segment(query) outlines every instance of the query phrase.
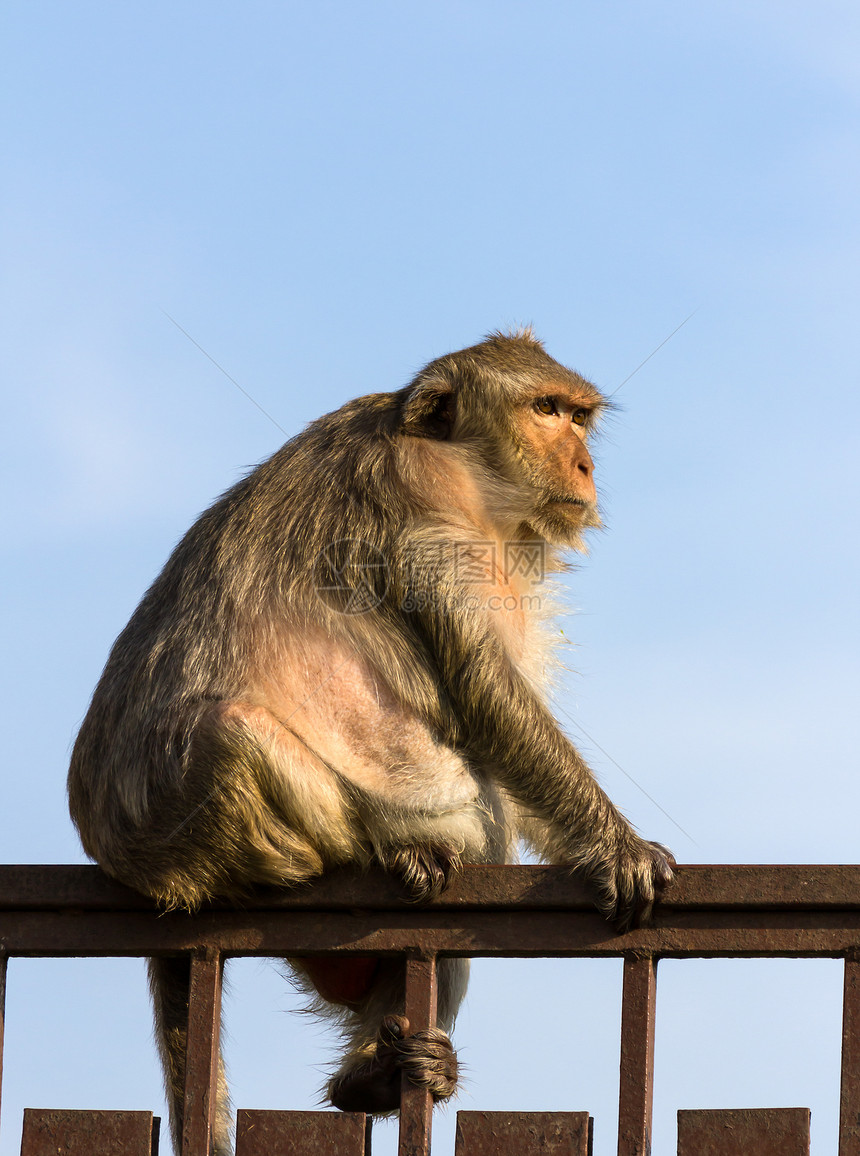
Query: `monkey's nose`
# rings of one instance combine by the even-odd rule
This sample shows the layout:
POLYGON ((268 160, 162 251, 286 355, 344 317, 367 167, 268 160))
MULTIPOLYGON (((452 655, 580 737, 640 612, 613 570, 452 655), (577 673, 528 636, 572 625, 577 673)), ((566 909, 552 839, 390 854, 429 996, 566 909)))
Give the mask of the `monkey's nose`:
POLYGON ((588 480, 592 479, 594 467, 593 461, 588 450, 585 445, 580 442, 577 446, 574 453, 574 468, 588 480))

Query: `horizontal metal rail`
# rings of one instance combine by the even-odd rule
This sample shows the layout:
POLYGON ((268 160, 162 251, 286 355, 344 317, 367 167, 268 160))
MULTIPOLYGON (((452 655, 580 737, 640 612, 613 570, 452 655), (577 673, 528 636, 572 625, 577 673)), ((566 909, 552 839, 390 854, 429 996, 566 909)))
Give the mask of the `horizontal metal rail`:
MULTIPOLYGON (((664 917, 684 910, 860 910, 860 865, 719 865, 684 865, 678 869, 676 880, 659 903, 658 914, 664 917)), ((591 892, 564 867, 466 865, 457 873, 448 889, 426 909, 438 911, 469 909, 542 909, 589 910, 594 906, 591 892)), ((82 910, 152 910, 152 903, 138 893, 108 878, 98 867, 87 865, 0 865, 0 911, 75 908, 82 910)), ((335 871, 310 884, 292 890, 258 889, 247 906, 256 910, 414 909, 390 875, 373 872, 363 874, 335 871)))
MULTIPOLYGON (((8 956, 146 956, 188 953, 192 960, 184 1156, 208 1156, 214 1101, 222 963, 228 956, 375 955, 401 958, 406 974, 406 1014, 416 1029, 435 1022, 435 963, 439 956, 578 957, 622 957, 625 961, 622 1015, 619 1156, 648 1156, 650 1145, 657 962, 662 958, 723 957, 842 957, 846 960, 841 1115, 839 1156, 860 1155, 860 866, 698 866, 680 867, 675 883, 656 908, 651 926, 619 935, 595 912, 589 891, 565 869, 556 867, 466 866, 439 900, 419 907, 406 901, 391 878, 381 873, 331 875, 295 891, 259 890, 240 908, 214 904, 193 915, 182 912, 158 913, 150 901, 87 866, 0 866, 0 996, 8 956)), ((428 1156, 432 1105, 429 1095, 403 1081, 400 1156, 428 1156)), ((733 1116, 731 1125, 702 1113, 684 1123, 685 1152, 704 1129, 794 1128, 802 1150, 803 1117, 733 1116)), ((467 1136, 498 1125, 481 1121, 463 1126, 467 1136)), ((2 1072, 2 1002, 0 998, 0 1076, 2 1072)), ((564 1124, 584 1135, 582 1121, 564 1124)))

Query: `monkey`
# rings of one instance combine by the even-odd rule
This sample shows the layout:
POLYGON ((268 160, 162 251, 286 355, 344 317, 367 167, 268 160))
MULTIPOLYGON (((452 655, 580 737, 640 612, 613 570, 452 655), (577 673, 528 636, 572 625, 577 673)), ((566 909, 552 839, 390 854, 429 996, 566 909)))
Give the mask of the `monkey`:
MULTIPOLYGON (((513 863, 521 840, 547 862, 568 865, 591 885, 598 910, 622 931, 644 922, 676 866, 669 850, 638 835, 600 787, 582 756, 561 730, 547 705, 553 667, 552 588, 568 550, 584 551, 586 532, 601 525, 589 443, 608 404, 595 385, 551 357, 530 328, 494 333, 471 347, 434 359, 400 389, 359 398, 315 421, 222 495, 184 535, 111 650, 73 749, 68 784, 70 810, 85 850, 107 873, 168 908, 195 910, 208 900, 239 902, 259 885, 293 888, 339 866, 382 866, 417 903, 438 897, 462 863, 513 863)), ((401 1072, 443 1101, 457 1089, 457 1062, 449 1036, 468 981, 466 960, 440 960, 437 1027, 412 1033, 404 1012, 401 969, 383 959, 289 960, 298 981, 342 1027, 343 1055, 326 1091, 334 1107, 383 1115, 398 1109, 401 1072)), ((175 1141, 181 1134, 189 969, 186 959, 151 960, 150 975, 175 1141)), ((230 1152, 228 1095, 221 1069, 214 1151, 230 1152)))

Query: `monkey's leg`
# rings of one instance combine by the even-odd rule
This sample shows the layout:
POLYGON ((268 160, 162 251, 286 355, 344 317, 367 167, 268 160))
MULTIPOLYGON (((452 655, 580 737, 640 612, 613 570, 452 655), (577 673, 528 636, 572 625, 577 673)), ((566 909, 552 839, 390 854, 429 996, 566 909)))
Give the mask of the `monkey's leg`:
MULTIPOLYGON (((402 1073, 418 1086, 428 1088, 436 1101, 446 1100, 456 1092, 458 1075, 457 1058, 448 1034, 451 1030, 466 989, 469 965, 467 960, 441 959, 437 968, 438 991, 437 1027, 429 1030, 410 1033, 409 1022, 403 1014, 405 999, 402 962, 389 960, 379 961, 372 973, 365 972, 367 989, 357 1001, 346 1001, 343 996, 347 989, 355 997, 355 977, 349 969, 350 960, 344 960, 344 983, 339 994, 331 970, 326 972, 324 990, 329 1001, 350 1009, 351 1014, 346 1025, 347 1051, 327 1090, 332 1103, 341 1110, 385 1114, 399 1109, 402 1073)), ((313 982, 315 978, 312 960, 303 960, 300 965, 313 982)))
POLYGON ((255 885, 289 886, 306 881, 343 862, 367 862, 371 849, 362 843, 360 828, 336 775, 295 735, 266 709, 239 702, 216 703, 198 723, 185 773, 168 788, 126 854, 123 869, 112 871, 117 877, 154 897, 164 906, 194 909, 209 898, 240 899, 255 885))
MULTIPOLYGON (((147 961, 154 1008, 156 1036, 161 1055, 170 1115, 170 1125, 175 1153, 181 1153, 190 977, 190 959, 186 957, 154 958, 147 961)), ((222 1056, 219 1055, 215 1129, 211 1156, 230 1156, 233 1150, 230 1135, 231 1123, 229 1097, 222 1056)))

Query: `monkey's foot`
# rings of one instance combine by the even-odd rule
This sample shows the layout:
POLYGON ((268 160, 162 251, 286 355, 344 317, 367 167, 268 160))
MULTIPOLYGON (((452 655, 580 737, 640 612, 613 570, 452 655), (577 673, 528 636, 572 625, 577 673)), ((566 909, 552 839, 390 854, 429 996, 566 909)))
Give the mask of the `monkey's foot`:
POLYGON ((384 1018, 378 1034, 374 1056, 355 1067, 334 1077, 329 1086, 329 1096, 333 1105, 340 1110, 382 1114, 396 1111, 400 1105, 401 1075, 405 1075, 415 1085, 429 1090, 435 1101, 446 1100, 456 1091, 458 1068, 456 1053, 447 1034, 438 1028, 409 1034, 409 1020, 402 1016, 389 1015, 384 1018))
POLYGON ((438 898, 449 885, 461 861, 458 852, 449 847, 438 845, 416 845, 393 850, 385 857, 385 866, 388 871, 401 879, 411 899, 417 902, 426 902, 438 898))

